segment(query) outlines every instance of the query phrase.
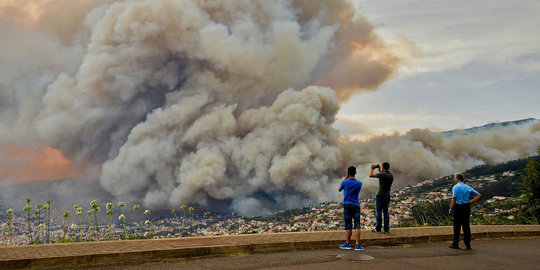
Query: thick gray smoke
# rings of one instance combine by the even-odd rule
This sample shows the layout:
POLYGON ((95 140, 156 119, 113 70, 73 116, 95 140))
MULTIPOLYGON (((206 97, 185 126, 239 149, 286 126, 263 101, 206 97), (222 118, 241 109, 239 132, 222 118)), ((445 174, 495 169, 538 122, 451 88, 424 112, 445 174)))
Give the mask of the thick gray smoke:
POLYGON ((129 201, 142 200, 150 207, 178 206, 183 203, 208 204, 209 200, 231 201, 234 206, 264 197, 275 200, 277 195, 283 196, 282 201, 327 200, 334 197, 328 190, 335 172, 343 165, 337 131, 331 127, 339 107, 335 92, 328 88, 311 86, 299 91, 290 88, 302 88, 315 79, 331 83, 335 69, 344 65, 354 66, 355 74, 338 74, 341 84, 355 84, 359 89, 374 88, 392 74, 397 60, 373 33, 371 25, 361 18, 355 19, 348 3, 317 1, 127 1, 107 5, 100 20, 93 26, 87 53, 75 75, 61 74, 49 87, 43 98, 43 106, 36 128, 44 140, 78 162, 86 160, 102 163, 101 184, 118 198, 129 201), (364 57, 349 59, 357 43, 365 46, 364 57))
MULTIPOLYGON (((435 133, 425 129, 414 129, 401 136, 380 137, 364 142, 348 142, 343 156, 350 158, 346 161, 351 164, 356 164, 360 166, 360 171, 368 172, 370 164, 388 161, 392 167, 391 171, 397 176, 396 187, 402 187, 408 184, 416 183, 420 180, 449 175, 456 172, 462 172, 476 165, 487 164, 492 165, 507 161, 526 157, 534 154, 540 143, 540 121, 536 120, 521 125, 501 126, 473 133, 459 132, 454 133, 450 136, 446 136, 440 133, 435 133)), ((365 172, 363 179, 369 183, 375 184, 373 180, 369 180, 365 172)), ((371 186, 369 190, 373 191, 375 187, 371 186)))
MULTIPOLYGON (((99 166, 101 186, 119 200, 142 202, 151 208, 176 207, 182 204, 196 204, 206 207, 229 206, 246 214, 263 214, 264 209, 291 207, 339 198, 335 190, 345 166, 356 165, 365 170, 371 162, 391 161, 399 183, 411 183, 421 178, 448 174, 482 163, 492 163, 530 155, 539 143, 539 124, 497 129, 485 133, 455 135, 449 138, 424 130, 413 130, 404 136, 378 138, 368 142, 340 142, 339 132, 332 127, 341 101, 347 99, 354 91, 374 89, 394 74, 398 59, 373 32, 373 28, 363 17, 355 17, 354 10, 347 1, 236 1, 138 0, 134 1, 85 1, 83 16, 70 16, 77 27, 68 31, 71 35, 45 34, 14 37, 6 47, 4 58, 11 60, 10 52, 20 50, 17 55, 30 51, 39 54, 20 64, 19 73, 0 76, 7 84, 0 85, 1 122, 0 145, 45 144, 58 149, 73 162, 99 166), (47 46, 16 47, 31 38, 47 46)), ((0 31, 15 32, 4 27, 18 27, 17 23, 0 21, 0 31)), ((26 33, 41 33, 45 31, 27 26, 26 33)))

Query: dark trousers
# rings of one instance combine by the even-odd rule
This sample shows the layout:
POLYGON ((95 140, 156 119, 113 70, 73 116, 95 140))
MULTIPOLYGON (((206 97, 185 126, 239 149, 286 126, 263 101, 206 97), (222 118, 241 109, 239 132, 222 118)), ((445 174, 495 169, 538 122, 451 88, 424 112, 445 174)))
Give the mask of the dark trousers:
POLYGON ((390 201, 390 197, 388 196, 376 196, 375 204, 376 206, 376 226, 375 230, 377 231, 381 231, 382 225, 382 216, 384 212, 384 230, 385 232, 389 232, 389 213, 388 209, 390 201))
POLYGON ((463 227, 464 238, 464 242, 466 247, 470 247, 471 238, 470 221, 470 204, 456 204, 454 208, 454 225, 453 223, 454 234, 453 245, 457 247, 460 239, 460 235, 461 227, 463 227))

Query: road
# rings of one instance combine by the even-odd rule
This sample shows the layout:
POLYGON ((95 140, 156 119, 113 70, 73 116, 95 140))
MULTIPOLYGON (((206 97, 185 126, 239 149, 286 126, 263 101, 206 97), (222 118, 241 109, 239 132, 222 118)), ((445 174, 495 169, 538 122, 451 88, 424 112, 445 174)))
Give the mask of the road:
POLYGON ((363 254, 373 256, 374 260, 364 261, 354 261, 336 258, 338 254, 355 254, 354 251, 344 251, 337 249, 333 249, 280 253, 256 254, 238 254, 234 256, 183 260, 135 265, 99 267, 89 267, 84 269, 100 269, 109 270, 132 269, 140 270, 153 269, 280 269, 368 269, 372 270, 383 269, 472 269, 488 269, 492 270, 501 269, 540 269, 540 237, 531 237, 527 238, 520 238, 472 241, 473 251, 448 249, 448 242, 423 243, 393 247, 367 247, 363 254))

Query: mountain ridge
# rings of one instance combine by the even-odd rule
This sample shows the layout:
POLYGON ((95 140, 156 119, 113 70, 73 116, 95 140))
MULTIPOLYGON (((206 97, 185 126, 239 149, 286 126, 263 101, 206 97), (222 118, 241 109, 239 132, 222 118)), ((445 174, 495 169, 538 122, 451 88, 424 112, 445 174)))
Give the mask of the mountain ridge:
POLYGON ((481 126, 477 126, 463 129, 457 129, 440 132, 445 136, 451 136, 456 133, 459 132, 474 133, 485 130, 489 130, 496 127, 503 126, 521 125, 530 123, 539 120, 535 118, 524 118, 526 119, 514 120, 513 121, 495 122, 489 123, 481 126))

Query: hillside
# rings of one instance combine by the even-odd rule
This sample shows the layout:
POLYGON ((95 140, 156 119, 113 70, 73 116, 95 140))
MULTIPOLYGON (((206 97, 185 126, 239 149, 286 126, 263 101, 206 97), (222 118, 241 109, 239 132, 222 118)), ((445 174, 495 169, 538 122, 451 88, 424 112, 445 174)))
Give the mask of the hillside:
POLYGON ((491 123, 481 126, 474 127, 465 129, 460 129, 452 130, 441 132, 444 136, 450 136, 458 132, 476 133, 477 132, 491 129, 495 127, 504 126, 519 125, 526 124, 531 122, 538 121, 537 119, 533 118, 526 118, 528 119, 524 119, 512 121, 499 122, 491 123))
MULTIPOLYGON (((487 165, 477 166, 465 172, 466 178, 465 182, 477 190, 483 195, 481 199, 473 208, 471 222, 475 224, 527 224, 535 222, 527 218, 520 212, 521 202, 525 189, 522 183, 522 176, 524 175, 527 159, 519 159, 491 166, 487 165)), ((454 184, 453 176, 445 176, 439 178, 426 180, 414 186, 408 186, 400 190, 394 190, 390 207, 391 219, 391 227, 402 227, 426 225, 452 225, 452 220, 448 212, 451 196, 451 189, 454 184)), ((336 202, 328 202, 320 205, 277 212, 273 215, 265 217, 245 218, 248 223, 252 220, 274 224, 292 225, 305 224, 308 230, 325 230, 340 229, 342 225, 342 218, 341 205, 336 202)), ((362 200, 362 224, 367 228, 373 228, 375 219, 374 199, 362 200)), ((533 158, 540 162, 540 157, 537 156, 533 158)))

